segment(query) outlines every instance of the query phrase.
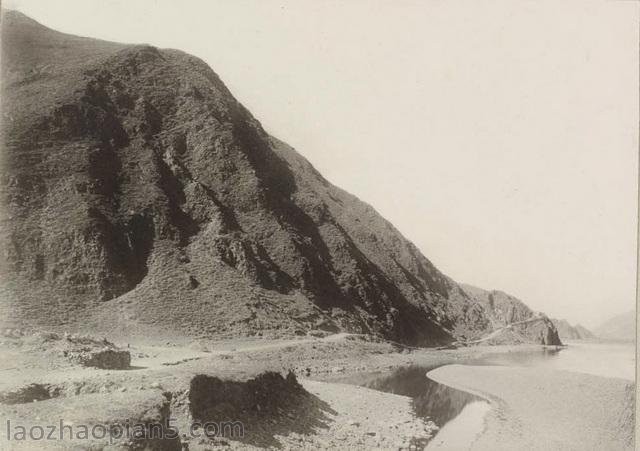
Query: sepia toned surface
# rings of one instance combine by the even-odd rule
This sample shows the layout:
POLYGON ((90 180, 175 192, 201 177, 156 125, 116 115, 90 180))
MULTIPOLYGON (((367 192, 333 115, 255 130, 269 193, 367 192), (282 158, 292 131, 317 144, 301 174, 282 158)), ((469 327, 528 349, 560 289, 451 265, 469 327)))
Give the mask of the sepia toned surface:
MULTIPOLYGON (((172 17, 165 3, 137 31, 150 44, 127 44, 96 39, 128 40, 128 15, 117 25, 101 26, 124 6, 114 0, 101 19, 71 20, 88 14, 84 3, 54 9, 39 2, 14 2, 17 10, 2 10, 2 144, 0 182, 0 372, 1 438, 9 449, 475 449, 633 449, 636 315, 633 308, 637 158, 637 87, 629 83, 638 68, 627 39, 638 34, 621 4, 560 7, 555 18, 544 3, 497 8, 511 22, 481 32, 494 3, 452 39, 449 35, 476 10, 437 4, 375 2, 377 10, 359 2, 305 7, 313 33, 323 33, 327 5, 362 18, 365 26, 390 25, 358 57, 348 50, 359 40, 355 32, 338 33, 324 42, 331 55, 351 56, 331 69, 343 75, 387 47, 411 64, 387 64, 362 82, 368 98, 363 103, 357 89, 326 106, 329 84, 312 92, 319 102, 317 130, 326 136, 326 147, 312 138, 299 140, 301 111, 263 109, 289 97, 276 82, 262 98, 246 87, 247 73, 230 82, 210 63, 234 55, 250 67, 260 61, 273 71, 278 59, 262 61, 258 49, 206 47, 204 60, 189 54, 203 29, 191 14, 212 12, 246 28, 228 42, 252 41, 247 29, 262 30, 258 3, 243 3, 253 12, 240 18, 230 2, 192 3, 194 9, 174 17, 194 23, 192 32, 183 31, 180 51, 153 45, 167 38, 146 28, 172 17), (548 33, 532 41, 524 17, 542 19, 548 33), (560 31, 568 14, 575 20, 576 42, 560 31), (415 73, 413 54, 421 65, 439 48, 438 57, 415 73), (437 17, 448 19, 451 30, 432 24, 437 17), (404 92, 416 96, 413 106, 402 105, 404 92), (357 193, 357 197, 331 183, 324 175, 357 193), (583 33, 609 35, 606 44, 583 33), (43 24, 23 12, 52 18, 43 24), (295 149, 281 139, 290 137, 302 144, 295 149), (592 89, 595 81, 611 83, 607 89, 592 89), (561 59, 571 47, 581 57, 561 59), (43 439, 46 428, 60 438, 43 439), (325 126, 339 119, 335 134, 325 126), (257 102, 258 117, 246 107, 257 102), (475 29, 478 39, 464 40, 475 29)), ((311 88, 328 65, 312 50, 312 65, 291 70, 311 88)), ((272 21, 295 17, 302 10, 284 3, 272 21)), ((264 45, 291 32, 287 27, 266 37, 264 45)))

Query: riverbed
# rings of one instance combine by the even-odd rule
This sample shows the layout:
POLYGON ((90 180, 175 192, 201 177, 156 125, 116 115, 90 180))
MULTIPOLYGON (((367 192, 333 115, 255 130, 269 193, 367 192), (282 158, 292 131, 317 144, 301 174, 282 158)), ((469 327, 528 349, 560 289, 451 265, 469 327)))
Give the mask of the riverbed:
MULTIPOLYGON (((342 382, 355 384, 381 391, 410 397, 413 401, 413 409, 417 417, 435 423, 438 429, 432 437, 413 442, 418 449, 469 449, 483 433, 487 432, 490 412, 497 409, 500 402, 499 393, 492 404, 487 392, 476 393, 472 383, 464 389, 454 384, 446 383, 451 374, 446 372, 447 366, 460 363, 452 373, 460 374, 477 367, 487 367, 482 370, 474 370, 472 374, 489 374, 496 368, 504 383, 508 385, 510 369, 515 370, 513 385, 518 385, 522 394, 526 399, 527 381, 535 376, 544 379, 547 386, 544 391, 554 391, 554 377, 561 383, 570 386, 573 380, 576 384, 593 384, 592 393, 596 396, 610 388, 618 394, 625 384, 612 378, 628 381, 635 381, 635 347, 630 343, 573 342, 564 347, 545 347, 520 349, 515 346, 511 351, 485 355, 480 358, 470 358, 463 362, 456 360, 441 363, 436 366, 410 366, 387 373, 383 372, 362 374, 345 378, 342 382), (595 375, 598 378, 585 378, 578 375, 595 375), (428 377, 427 374, 440 374, 439 378, 428 377), (438 368, 444 368, 439 372, 430 373, 438 368), (441 379, 443 373, 448 376, 441 379)), ((541 386, 539 380, 531 385, 541 386)), ((594 405, 592 410, 600 407, 594 405)), ((618 401, 626 399, 622 396, 618 401)))

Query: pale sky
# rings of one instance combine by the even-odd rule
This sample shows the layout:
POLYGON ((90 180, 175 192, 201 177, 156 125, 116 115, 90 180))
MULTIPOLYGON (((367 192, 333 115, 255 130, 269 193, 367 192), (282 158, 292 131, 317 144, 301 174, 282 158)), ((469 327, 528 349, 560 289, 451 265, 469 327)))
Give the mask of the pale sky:
POLYGON ((535 309, 591 327, 635 305, 638 149, 638 45, 639 3, 635 1, 433 1, 175 0, 4 0, 3 7, 17 9, 52 28, 79 35, 181 49, 204 59, 272 134, 292 145, 332 182, 368 202, 412 240, 432 262, 455 280, 514 294, 535 309))

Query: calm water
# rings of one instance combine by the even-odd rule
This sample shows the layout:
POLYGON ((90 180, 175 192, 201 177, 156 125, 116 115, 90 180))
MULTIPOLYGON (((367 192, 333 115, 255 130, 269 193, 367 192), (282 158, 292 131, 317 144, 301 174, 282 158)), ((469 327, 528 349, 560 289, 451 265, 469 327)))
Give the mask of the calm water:
POLYGON ((482 364, 516 366, 532 366, 590 374, 607 377, 615 377, 630 380, 635 380, 635 347, 633 343, 602 343, 570 342, 567 347, 557 350, 546 349, 535 352, 512 352, 490 356, 475 362, 468 362, 472 364, 482 364))
POLYGON ((347 383, 352 383, 385 392, 412 397, 414 411, 417 416, 434 423, 440 428, 431 440, 413 438, 409 441, 419 449, 430 449, 445 445, 447 449, 459 449, 459 444, 470 444, 478 433, 482 432, 484 415, 490 410, 490 405, 480 397, 438 383, 428 378, 425 374, 436 367, 411 366, 398 369, 390 373, 370 373, 347 378, 341 381, 347 383))
MULTIPOLYGON (((358 375, 357 379, 345 380, 344 382, 353 383, 382 391, 411 397, 416 415, 433 422, 439 427, 437 434, 430 440, 412 440, 419 449, 467 449, 484 428, 484 418, 491 406, 483 399, 471 394, 450 388, 429 379, 425 374, 435 367, 411 366, 399 369, 391 373, 371 373, 358 375)), ((532 366, 634 380, 635 376, 635 348, 633 344, 604 343, 581 343, 575 342, 562 349, 544 349, 501 353, 467 361, 454 360, 450 363, 478 365, 532 366)))

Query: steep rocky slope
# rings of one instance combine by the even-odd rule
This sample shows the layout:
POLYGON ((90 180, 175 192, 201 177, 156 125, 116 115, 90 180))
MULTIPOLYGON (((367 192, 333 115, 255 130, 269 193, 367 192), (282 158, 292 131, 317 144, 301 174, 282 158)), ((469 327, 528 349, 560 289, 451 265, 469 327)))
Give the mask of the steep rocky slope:
POLYGON ((595 338, 594 334, 590 331, 584 327, 579 324, 573 326, 564 319, 551 319, 558 332, 560 339, 564 341, 567 340, 577 340, 590 339, 595 338))
POLYGON ((548 345, 557 345, 562 343, 554 324, 547 316, 539 312, 534 312, 520 300, 506 293, 495 290, 489 291, 466 284, 462 286, 465 292, 482 306, 491 325, 490 329, 497 332, 490 337, 490 342, 498 344, 517 342, 533 342, 548 345))
POLYGON ((0 264, 3 319, 9 323, 63 329, 101 331, 110 336, 166 336, 205 337, 244 334, 299 334, 312 329, 376 333, 394 340, 417 344, 433 344, 485 334, 495 319, 481 304, 442 273, 372 207, 330 184, 295 150, 267 134, 256 119, 235 99, 218 77, 203 61, 176 50, 162 50, 146 45, 125 45, 66 35, 47 28, 17 12, 7 12, 2 18, 2 176, 0 180, 2 258, 0 264))

